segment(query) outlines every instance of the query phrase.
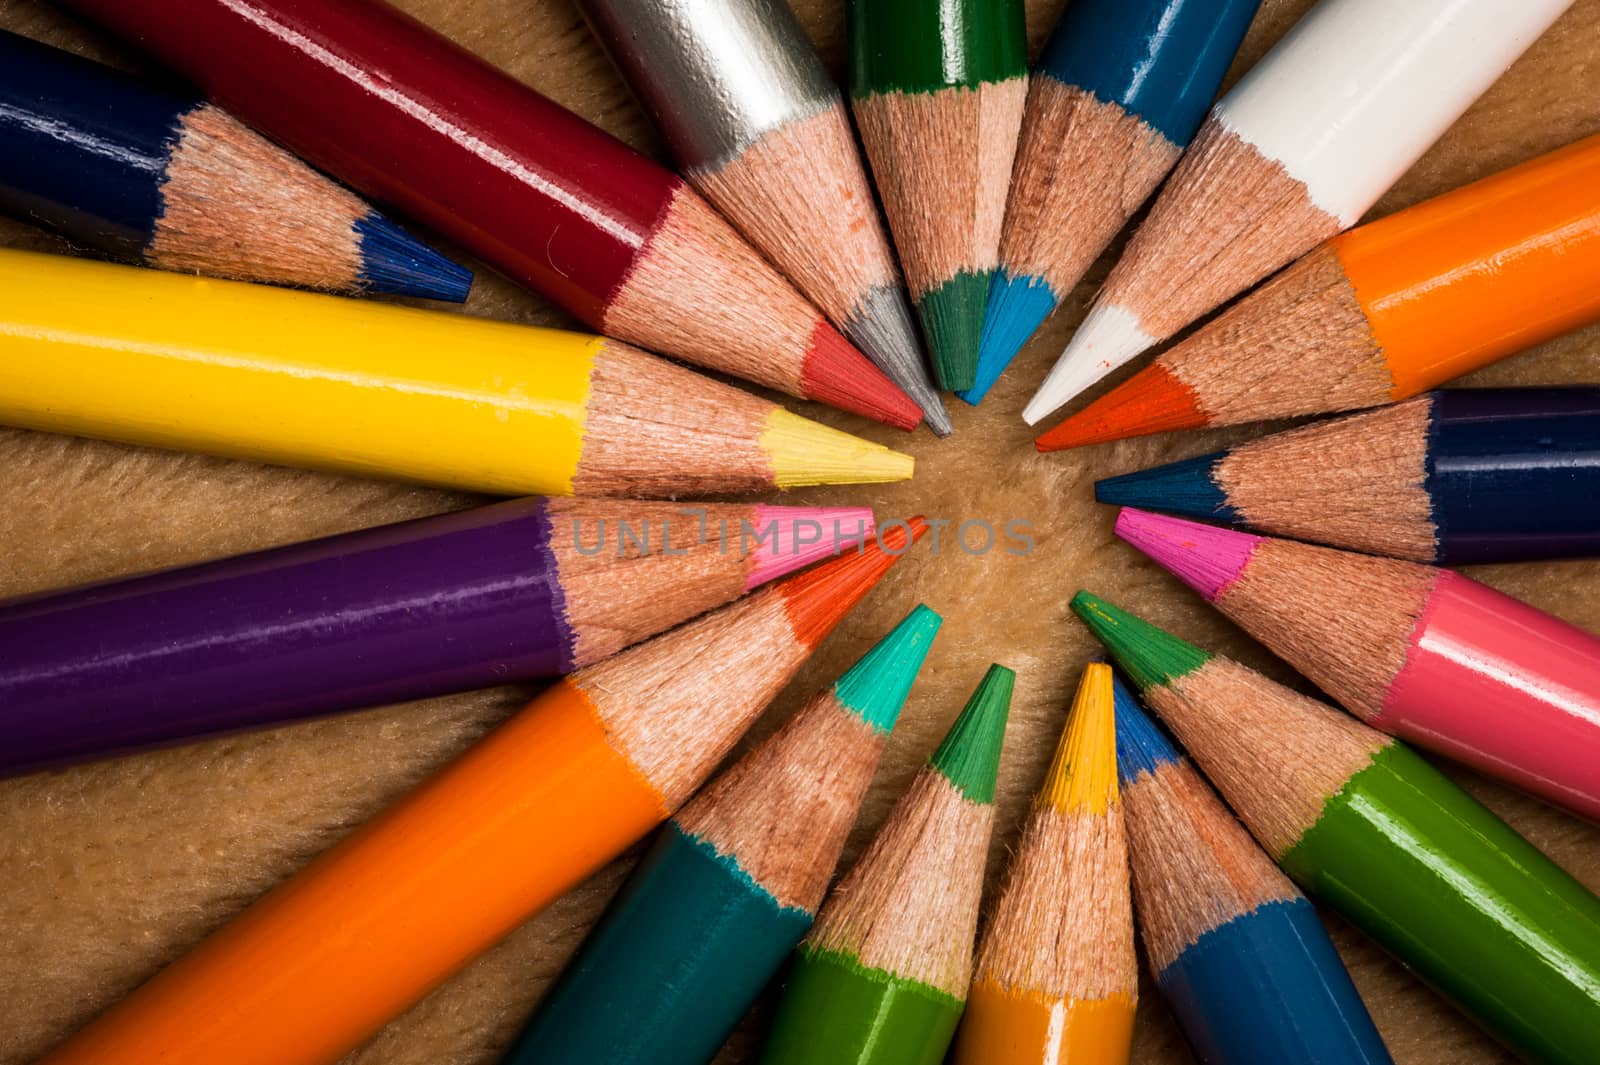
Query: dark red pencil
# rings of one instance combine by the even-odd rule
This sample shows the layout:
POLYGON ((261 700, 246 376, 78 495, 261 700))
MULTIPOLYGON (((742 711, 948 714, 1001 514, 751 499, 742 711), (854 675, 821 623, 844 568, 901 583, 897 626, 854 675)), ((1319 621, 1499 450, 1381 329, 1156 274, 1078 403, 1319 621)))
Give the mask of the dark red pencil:
POLYGON ((921 420, 919 408, 854 348, 676 175, 381 0, 67 0, 65 4, 126 37, 200 85, 207 95, 326 171, 453 239, 508 276, 543 294, 600 332, 804 398, 812 398, 908 429, 921 420))

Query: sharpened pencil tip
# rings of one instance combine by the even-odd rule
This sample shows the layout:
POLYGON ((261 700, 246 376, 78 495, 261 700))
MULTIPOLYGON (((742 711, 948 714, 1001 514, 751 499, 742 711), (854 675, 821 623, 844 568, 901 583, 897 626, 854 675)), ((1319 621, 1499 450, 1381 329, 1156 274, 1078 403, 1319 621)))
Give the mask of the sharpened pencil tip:
POLYGON ((921 409, 923 418, 934 433, 942 437, 951 434, 952 427, 948 412, 935 386, 920 343, 908 300, 902 287, 882 286, 869 290, 843 325, 843 333, 921 409))
POLYGON ((990 273, 961 270, 924 294, 918 303, 918 310, 928 340, 935 372, 942 389, 954 391, 971 388, 974 383, 983 323, 990 285, 990 273))
POLYGON ((1166 684, 1203 666, 1212 656, 1208 653, 1086 591, 1079 591, 1071 601, 1071 608, 1107 649, 1120 667, 1141 690, 1166 684))
POLYGON ((926 520, 919 516, 902 521, 891 522, 881 528, 876 538, 857 552, 851 552, 792 577, 775 586, 786 601, 792 630, 798 640, 814 648, 928 529, 926 520))
POLYGON ((1180 753, 1121 680, 1118 676, 1113 681, 1114 696, 1116 759, 1120 781, 1125 786, 1132 784, 1140 775, 1155 772, 1159 765, 1179 761, 1180 753))
POLYGON ((825 484, 856 484, 892 482, 911 479, 915 464, 912 457, 799 416, 781 408, 773 408, 760 439, 760 446, 771 462, 775 484, 780 488, 825 484))
POLYGON ((1159 340, 1143 330, 1137 317, 1127 310, 1113 304, 1095 304, 1022 414, 1029 426, 1037 423, 1115 370, 1155 344, 1159 340))
POLYGON ((1125 507, 1119 514, 1114 527, 1115 534, 1148 556, 1211 603, 1241 576, 1253 553, 1264 538, 1234 530, 1125 507))
POLYGON ((959 393, 960 398, 971 405, 978 405, 1009 366, 1017 354, 1053 311, 1061 300, 1041 276, 1029 275, 1013 276, 1002 268, 993 274, 980 338, 978 359, 973 387, 959 393))
POLYGON ((803 359, 801 389, 806 396, 835 407, 908 431, 913 430, 922 420, 922 411, 901 388, 825 320, 819 317, 814 324, 808 349, 803 359))
POLYGON ((993 803, 1002 747, 1015 679, 1014 671, 997 664, 992 664, 930 760, 929 765, 941 774, 969 800, 981 804, 993 803))
POLYGON ((759 504, 754 508, 751 559, 747 581, 747 590, 839 553, 851 545, 865 541, 875 530, 875 519, 870 507, 794 507, 759 504))
POLYGON ((1163 362, 1157 361, 1095 400, 1082 410, 1036 438, 1036 448, 1043 453, 1163 432, 1202 428, 1210 422, 1201 410, 1195 392, 1176 377, 1163 362))
POLYGON ((1226 495, 1215 481, 1216 465, 1226 456, 1226 452, 1216 452, 1185 460, 1100 480, 1095 484, 1095 498, 1098 503, 1132 507, 1225 522, 1238 522, 1241 516, 1229 503, 1226 495))
POLYGON ((835 683, 835 695, 841 704, 855 713, 868 725, 881 733, 892 730, 942 623, 942 616, 920 603, 835 683))
POLYGON ((371 292, 424 298, 459 303, 466 301, 473 279, 472 271, 442 255, 401 228, 375 212, 371 212, 353 224, 359 239, 362 284, 371 292))
POLYGON ((1092 663, 1084 669, 1069 716, 1038 797, 1039 801, 1065 813, 1079 811, 1102 814, 1117 800, 1116 746, 1111 667, 1103 663, 1092 663))

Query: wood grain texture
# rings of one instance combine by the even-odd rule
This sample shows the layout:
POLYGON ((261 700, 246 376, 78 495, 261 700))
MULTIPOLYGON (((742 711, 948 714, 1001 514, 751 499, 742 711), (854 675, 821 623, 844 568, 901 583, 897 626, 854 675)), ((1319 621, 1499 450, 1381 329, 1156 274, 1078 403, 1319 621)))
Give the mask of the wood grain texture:
MULTIPOLYGON (((528 692, 500 688, 0 783, 0 957, 0 1065, 28 1062, 512 711, 528 692)), ((989 868, 991 891, 1048 762, 1083 664, 1097 647, 1065 607, 1072 592, 1085 585, 1189 639, 1286 679, 1291 674, 1186 590, 1110 535, 1111 511, 1092 504, 1093 480, 1217 449, 1253 435, 1248 429, 1148 438, 1040 457, 1017 413, 1061 348, 1112 259, 1104 256, 977 410, 958 403, 952 440, 901 433, 810 404, 790 404, 802 414, 917 454, 918 477, 899 486, 793 492, 783 503, 874 505, 881 520, 922 512, 936 519, 1032 522, 1031 556, 953 551, 955 524, 942 530, 936 559, 930 536, 830 638, 754 731, 764 736, 922 599, 948 618, 896 731, 843 859, 848 867, 947 727, 987 663, 999 659, 1018 671, 989 868)), ((0 429, 0 596, 216 556, 464 506, 465 496, 0 429)), ((350 1065, 491 1065, 621 880, 627 861, 615 864, 502 943, 347 1059, 350 1065)), ((1600 128, 1592 71, 1600 56, 1600 0, 1581 0, 1378 205, 1383 214, 1549 150, 1600 128)), ((401 0, 401 6, 634 145, 662 157, 662 147, 566 0, 401 0)), ((1339 921, 1332 932, 1400 1065, 1510 1062, 1475 1027, 1339 921)), ((1451 774, 1591 887, 1600 888, 1600 830, 1461 770, 1451 774)), ((1480 567, 1472 575, 1589 629, 1600 629, 1599 562, 1480 567)), ((1466 379, 1475 386, 1600 381, 1600 327, 1564 338, 1466 379)), ((136 58, 39 0, 0 0, 0 26, 134 69, 136 58)), ((558 311, 482 271, 466 312, 538 324, 571 325, 558 311)), ((1140 1065, 1177 1065, 1190 1059, 1156 992, 1143 990, 1132 1060, 1140 1065)), ((844 57, 840 0, 797 0, 797 13, 837 75, 844 57)), ((1265 0, 1234 77, 1310 6, 1310 0, 1265 0)), ((768 1002, 735 1035, 718 1065, 752 1062, 771 1010, 768 1002)), ((16 223, 0 223, 0 244, 61 251, 59 241, 16 223)), ((1037 48, 1063 0, 1031 0, 1030 41, 1037 48)))

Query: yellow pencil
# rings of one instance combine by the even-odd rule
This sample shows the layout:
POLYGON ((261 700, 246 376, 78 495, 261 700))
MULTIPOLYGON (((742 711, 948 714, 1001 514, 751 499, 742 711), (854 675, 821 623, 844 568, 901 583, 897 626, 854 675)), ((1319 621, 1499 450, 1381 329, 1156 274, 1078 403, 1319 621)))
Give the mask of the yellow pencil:
POLYGON ((1111 668, 1091 663, 1083 673, 1068 723, 1023 832, 1005 884, 988 922, 953 1057, 954 1065, 1115 1065, 1128 1060, 1138 990, 1126 838, 1118 786, 1111 668))
POLYGON ((789 413, 776 405, 606 338, 309 293, 0 249, 0 290, 8 295, 0 316, 0 422, 21 427, 506 494, 585 495, 692 495, 816 484, 893 481, 911 476, 911 458, 789 413))

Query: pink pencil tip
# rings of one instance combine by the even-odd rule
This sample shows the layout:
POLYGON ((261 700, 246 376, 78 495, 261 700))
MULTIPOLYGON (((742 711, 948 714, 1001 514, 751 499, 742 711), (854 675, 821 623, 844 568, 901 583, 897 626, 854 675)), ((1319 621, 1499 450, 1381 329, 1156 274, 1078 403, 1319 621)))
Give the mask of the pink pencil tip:
POLYGON ((804 507, 757 505, 754 509, 753 531, 746 536, 745 544, 751 551, 747 590, 805 567, 869 539, 876 530, 874 515, 869 507, 804 507))
POLYGON ((1210 602, 1214 602, 1243 572, 1262 537, 1214 526, 1132 508, 1121 508, 1113 529, 1118 536, 1147 555, 1210 602))

